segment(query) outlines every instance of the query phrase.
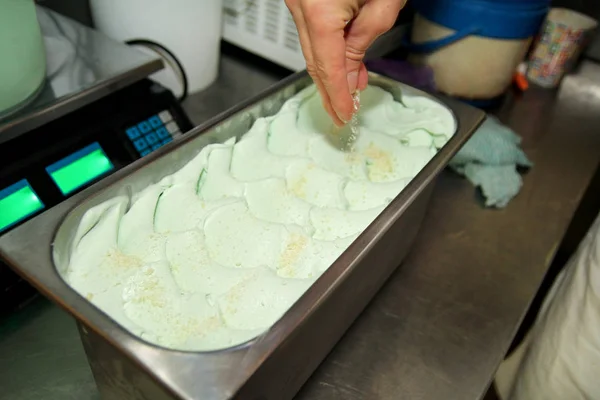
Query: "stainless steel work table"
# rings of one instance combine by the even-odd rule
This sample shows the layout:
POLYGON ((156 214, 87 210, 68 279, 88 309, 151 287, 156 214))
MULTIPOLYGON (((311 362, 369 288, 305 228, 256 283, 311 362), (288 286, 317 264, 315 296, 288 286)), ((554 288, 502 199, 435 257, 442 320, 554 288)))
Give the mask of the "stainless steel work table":
MULTIPOLYGON (((524 137, 524 147, 535 165, 525 176, 522 192, 503 210, 485 210, 469 182, 449 172, 442 174, 420 234, 409 256, 300 392, 299 399, 477 399, 483 396, 549 266, 565 232, 597 168, 600 157, 600 67, 586 62, 579 72, 565 80, 559 92, 531 89, 521 99, 511 98, 499 112, 500 117, 524 137)), ((84 400, 99 398, 74 324, 68 315, 42 299, 0 324, 0 398, 12 399, 84 400)), ((219 81, 207 91, 189 98, 186 107, 195 123, 217 113, 274 82, 278 76, 224 57, 219 81)))

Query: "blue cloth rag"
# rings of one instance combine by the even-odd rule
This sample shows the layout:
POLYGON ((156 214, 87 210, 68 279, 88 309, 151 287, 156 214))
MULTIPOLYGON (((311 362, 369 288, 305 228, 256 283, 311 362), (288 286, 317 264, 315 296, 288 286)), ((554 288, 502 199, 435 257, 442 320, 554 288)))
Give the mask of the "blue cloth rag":
POLYGON ((490 207, 504 208, 518 193, 522 185, 522 180, 516 167, 529 167, 533 165, 520 147, 521 138, 510 129, 502 124, 494 116, 489 116, 471 138, 455 156, 449 165, 455 171, 464 176, 476 186, 480 188, 485 199, 485 206, 490 207))

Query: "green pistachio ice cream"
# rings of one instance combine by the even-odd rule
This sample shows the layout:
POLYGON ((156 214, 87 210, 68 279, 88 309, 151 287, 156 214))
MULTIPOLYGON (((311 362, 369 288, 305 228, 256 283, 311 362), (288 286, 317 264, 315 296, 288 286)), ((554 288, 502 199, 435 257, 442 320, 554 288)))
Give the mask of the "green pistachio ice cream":
POLYGON ((428 98, 404 96, 401 104, 381 88, 371 87, 362 92, 357 139, 345 151, 335 144, 336 138, 344 136, 344 131, 335 132, 315 88, 311 86, 290 99, 275 116, 258 119, 249 132, 239 140, 207 146, 181 170, 135 195, 127 211, 128 199, 117 197, 88 211, 82 220, 77 233, 65 279, 76 290, 130 331, 149 341, 169 348, 200 351, 227 348, 254 338, 275 323, 429 161, 455 132, 455 120, 446 108, 428 98))

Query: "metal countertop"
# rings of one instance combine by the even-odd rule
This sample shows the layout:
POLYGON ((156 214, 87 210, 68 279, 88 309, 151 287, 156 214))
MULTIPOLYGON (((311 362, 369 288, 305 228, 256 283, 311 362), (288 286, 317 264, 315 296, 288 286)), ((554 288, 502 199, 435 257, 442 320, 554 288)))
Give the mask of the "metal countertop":
MULTIPOLYGON (((598 166, 600 154, 600 66, 586 62, 579 71, 565 80, 559 92, 531 89, 520 99, 510 98, 497 115, 525 138, 523 146, 535 165, 524 177, 523 189, 504 211, 483 209, 474 189, 467 181, 446 170, 440 178, 421 232, 409 256, 300 392, 298 399, 324 400, 383 399, 477 399, 483 396, 548 268, 573 215, 598 166)), ((99 398, 74 323, 68 315, 42 298, 0 325, 0 398, 10 399, 85 400, 99 398)), ((218 82, 206 91, 189 97, 185 106, 195 124, 276 82, 280 77, 224 57, 218 82)))

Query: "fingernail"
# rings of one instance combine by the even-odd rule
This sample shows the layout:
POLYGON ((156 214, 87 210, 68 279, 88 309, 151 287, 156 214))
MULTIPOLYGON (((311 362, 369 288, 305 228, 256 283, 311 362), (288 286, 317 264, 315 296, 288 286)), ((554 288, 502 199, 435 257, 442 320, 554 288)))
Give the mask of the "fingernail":
POLYGON ((333 122, 335 126, 335 127, 339 128, 343 128, 346 124, 345 122, 342 122, 335 120, 333 122))
POLYGON ((359 75, 358 71, 352 71, 347 74, 347 80, 349 88, 350 93, 352 94, 357 90, 358 82, 358 75, 359 75))
POLYGON ((348 123, 348 120, 342 116, 339 112, 336 111, 336 115, 337 115, 339 119, 342 123, 341 125, 337 123, 335 124, 340 127, 341 127, 348 123))

